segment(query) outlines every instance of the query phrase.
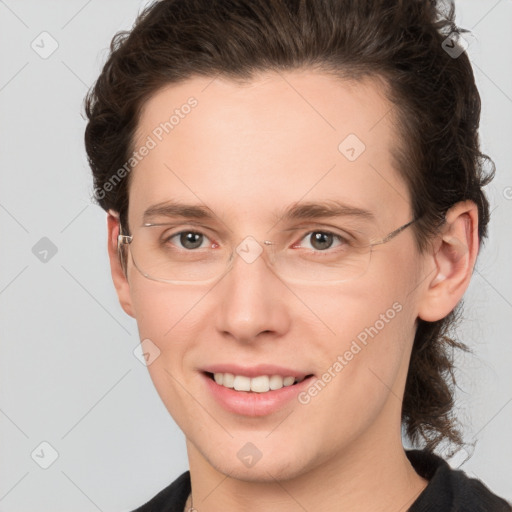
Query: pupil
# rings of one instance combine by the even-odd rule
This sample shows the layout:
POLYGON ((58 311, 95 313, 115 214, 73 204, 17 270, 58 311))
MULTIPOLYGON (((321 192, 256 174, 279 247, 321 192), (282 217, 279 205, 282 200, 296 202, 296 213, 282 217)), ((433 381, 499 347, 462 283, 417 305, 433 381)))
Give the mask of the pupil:
POLYGON ((317 232, 311 235, 313 238, 312 245, 314 248, 319 250, 324 249, 331 247, 333 240, 333 235, 327 233, 317 232))
POLYGON ((194 249, 201 246, 202 240, 202 236, 204 236, 199 233, 188 232, 180 234, 180 242, 185 248, 190 249, 194 249))

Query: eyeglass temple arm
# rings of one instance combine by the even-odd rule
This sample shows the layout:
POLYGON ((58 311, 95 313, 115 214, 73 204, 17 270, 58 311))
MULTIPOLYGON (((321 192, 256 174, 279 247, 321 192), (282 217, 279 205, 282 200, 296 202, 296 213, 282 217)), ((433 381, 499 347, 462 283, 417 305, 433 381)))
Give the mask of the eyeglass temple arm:
POLYGON ((392 239, 408 227, 418 220, 419 220, 419 217, 418 217, 401 226, 390 233, 385 237, 381 239, 373 241, 370 245, 378 245, 386 243, 392 239))
POLYGON ((132 235, 123 235, 123 229, 121 223, 119 223, 119 231, 117 239, 117 246, 119 259, 123 270, 124 274, 127 275, 127 267, 126 262, 122 248, 123 244, 131 243, 132 239, 132 235))

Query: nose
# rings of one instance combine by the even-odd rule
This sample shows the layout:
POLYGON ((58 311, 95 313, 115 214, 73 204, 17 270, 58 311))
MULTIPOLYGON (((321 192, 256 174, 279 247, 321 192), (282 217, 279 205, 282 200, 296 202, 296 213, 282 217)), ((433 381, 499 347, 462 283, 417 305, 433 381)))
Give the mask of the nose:
POLYGON ((289 292, 283 282, 273 271, 272 267, 268 265, 263 253, 255 249, 254 241, 247 245, 241 244, 234 254, 234 260, 230 269, 216 288, 218 299, 215 320, 217 329, 225 336, 230 336, 238 341, 247 343, 255 340, 262 334, 281 336, 290 328, 289 292))

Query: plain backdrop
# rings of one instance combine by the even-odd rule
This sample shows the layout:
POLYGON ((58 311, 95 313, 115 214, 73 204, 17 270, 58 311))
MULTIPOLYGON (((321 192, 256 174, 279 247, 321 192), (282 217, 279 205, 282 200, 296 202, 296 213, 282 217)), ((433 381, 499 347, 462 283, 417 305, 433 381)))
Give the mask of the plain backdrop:
MULTIPOLYGON (((144 365, 133 354, 139 340, 135 322, 120 309, 111 279, 106 250, 106 214, 92 202, 92 182, 83 144, 85 122, 81 101, 103 66, 111 38, 118 30, 130 28, 145 2, 138 0, 0 0, 0 228, 1 242, 0 277, 0 512, 53 512, 126 511, 142 504, 188 468, 184 438, 158 397, 144 365)), ((481 254, 465 302, 465 320, 457 333, 475 352, 459 359, 457 405, 468 445, 474 444, 470 460, 454 459, 453 464, 486 483, 495 493, 512 500, 512 371, 511 319, 512 315, 511 225, 512 215, 512 6, 511 0, 465 0, 457 2, 457 25, 472 30, 468 51, 482 99, 481 144, 484 152, 492 157, 498 170, 494 182, 486 188, 492 210, 489 238, 481 254)))

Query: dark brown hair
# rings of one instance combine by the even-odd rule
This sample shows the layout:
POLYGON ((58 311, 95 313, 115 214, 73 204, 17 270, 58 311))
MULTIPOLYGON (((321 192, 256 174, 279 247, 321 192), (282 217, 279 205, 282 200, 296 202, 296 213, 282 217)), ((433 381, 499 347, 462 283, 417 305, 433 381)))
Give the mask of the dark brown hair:
MULTIPOLYGON (((112 186, 117 171, 128 162, 133 152, 140 111, 146 101, 162 87, 184 81, 194 76, 223 77, 246 83, 259 72, 304 69, 327 73, 346 79, 380 78, 385 85, 385 91, 394 108, 393 116, 399 136, 393 155, 397 169, 409 188, 414 216, 420 219, 413 227, 418 247, 423 252, 442 223, 447 210, 457 202, 469 199, 477 204, 479 216, 479 241, 486 237, 490 207, 482 189, 494 176, 494 163, 479 150, 478 130, 481 105, 470 62, 465 51, 458 56, 448 51, 454 45, 452 33, 466 33, 455 25, 453 3, 447 9, 434 0, 161 0, 146 7, 139 15, 132 30, 117 33, 111 43, 110 54, 98 79, 85 98, 85 111, 89 120, 85 134, 85 145, 94 178, 95 198, 101 207, 119 212, 122 226, 127 229, 130 173, 112 186), (484 170, 485 160, 492 164, 488 174, 484 170)), ((462 445, 462 437, 452 410, 454 403, 453 350, 469 348, 451 337, 462 303, 450 314, 437 322, 419 321, 413 347, 402 410, 402 422, 410 440, 432 451, 442 440, 462 445)))

